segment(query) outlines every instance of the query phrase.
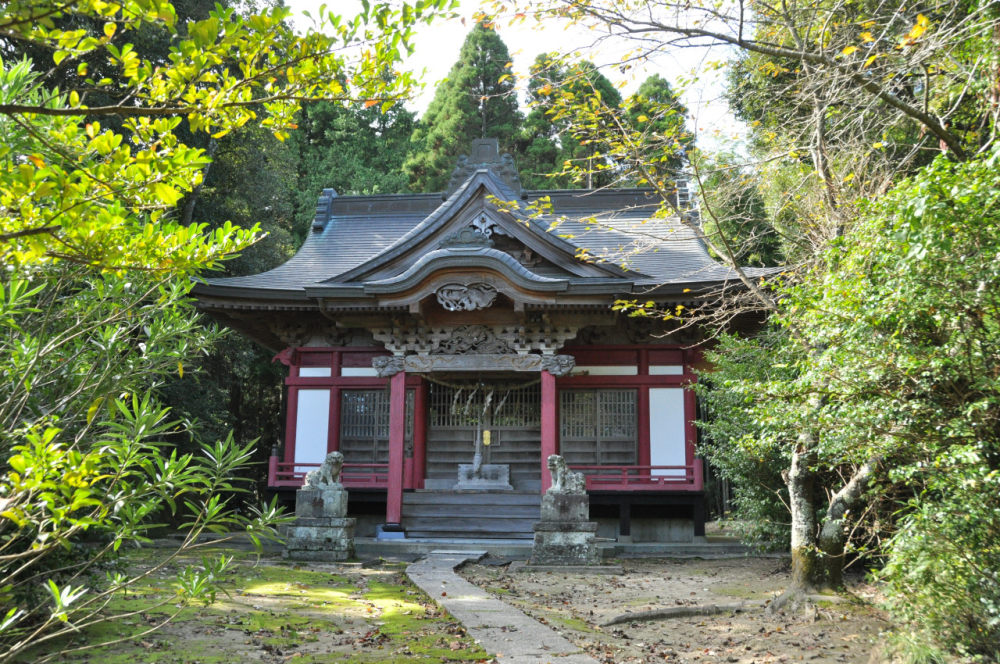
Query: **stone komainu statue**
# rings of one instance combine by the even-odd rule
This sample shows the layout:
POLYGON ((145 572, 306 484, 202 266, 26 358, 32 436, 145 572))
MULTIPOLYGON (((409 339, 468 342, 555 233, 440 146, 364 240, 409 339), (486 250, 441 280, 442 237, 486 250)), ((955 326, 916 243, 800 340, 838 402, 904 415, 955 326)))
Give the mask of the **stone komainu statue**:
POLYGON ((547 465, 550 471, 552 478, 552 484, 546 493, 565 494, 585 494, 586 490, 585 479, 582 473, 570 471, 563 457, 556 455, 550 455, 547 459, 547 465))
POLYGON ((318 489, 340 485, 342 468, 344 461, 343 453, 335 451, 328 454, 319 469, 309 472, 306 476, 305 485, 309 488, 316 488, 318 489))

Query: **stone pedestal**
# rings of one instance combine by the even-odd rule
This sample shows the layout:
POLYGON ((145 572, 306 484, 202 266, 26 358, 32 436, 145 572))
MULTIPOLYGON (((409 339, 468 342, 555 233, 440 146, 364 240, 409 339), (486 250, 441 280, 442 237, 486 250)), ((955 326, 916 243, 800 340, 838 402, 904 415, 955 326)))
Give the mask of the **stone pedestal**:
POLYGON ((341 561, 354 557, 354 540, 355 518, 346 518, 348 492, 339 484, 328 484, 318 487, 308 486, 296 492, 295 522, 285 528, 286 546, 284 557, 298 560, 341 561))
POLYGON ((481 464, 478 476, 475 473, 473 464, 459 464, 458 471, 458 481, 452 489, 457 490, 504 491, 514 491, 509 481, 509 466, 505 464, 481 464))
POLYGON ((556 522, 540 522, 534 525, 534 539, 531 558, 528 564, 537 565, 583 566, 597 565, 600 560, 596 549, 595 536, 598 524, 594 522, 562 523, 556 522))
POLYGON ((546 461, 552 482, 541 502, 541 521, 533 525, 534 538, 531 556, 527 564, 516 568, 521 571, 547 571, 610 574, 622 574, 621 566, 600 565, 600 554, 595 543, 598 523, 589 521, 589 497, 586 492, 586 481, 581 473, 571 471, 560 455, 550 455, 546 461))
POLYGON ((599 561, 595 540, 598 523, 589 521, 589 498, 586 494, 568 493, 554 493, 550 491, 542 498, 541 511, 541 521, 533 525, 534 539, 531 557, 528 564, 535 566, 584 566, 597 565, 599 561))
POLYGON ((540 518, 541 522, 574 523, 589 522, 589 496, 585 494, 556 494, 550 492, 543 496, 541 502, 540 518))

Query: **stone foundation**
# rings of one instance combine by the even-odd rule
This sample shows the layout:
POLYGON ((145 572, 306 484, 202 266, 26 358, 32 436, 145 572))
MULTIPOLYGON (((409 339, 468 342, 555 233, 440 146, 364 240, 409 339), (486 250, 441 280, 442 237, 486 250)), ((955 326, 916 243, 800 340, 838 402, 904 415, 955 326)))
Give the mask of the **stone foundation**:
POLYGON ((595 534, 597 529, 597 524, 592 522, 560 523, 543 521, 534 525, 534 541, 529 565, 560 565, 581 566, 598 565, 599 555, 596 548, 595 534))
POLYGON ((540 514, 541 521, 533 525, 534 537, 531 557, 527 566, 596 566, 599 562, 599 555, 596 548, 596 535, 598 524, 589 520, 589 497, 585 491, 584 476, 569 471, 562 457, 550 454, 547 461, 552 477, 552 485, 542 498, 540 514))
POLYGON ((310 560, 334 562, 353 558, 355 554, 354 543, 355 519, 346 517, 348 494, 341 484, 337 483, 313 487, 308 486, 296 492, 295 521, 284 529, 286 544, 284 557, 296 560, 310 560))

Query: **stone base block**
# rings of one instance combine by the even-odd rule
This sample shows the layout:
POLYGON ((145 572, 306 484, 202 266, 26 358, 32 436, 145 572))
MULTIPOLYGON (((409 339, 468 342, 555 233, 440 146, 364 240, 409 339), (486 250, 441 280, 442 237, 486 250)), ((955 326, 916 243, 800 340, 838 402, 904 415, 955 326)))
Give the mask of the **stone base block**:
POLYGON ((346 516, 348 504, 348 492, 340 485, 319 489, 308 488, 298 490, 296 494, 295 515, 299 517, 312 518, 342 518, 346 516))
POLYGON ((459 464, 458 471, 458 482, 454 485, 453 490, 505 491, 514 491, 509 479, 509 466, 505 464, 485 464, 480 467, 479 477, 473 475, 473 464, 459 464))
POLYGON ((595 535, 598 523, 592 522, 582 522, 572 523, 543 521, 534 525, 534 541, 529 565, 596 565, 600 561, 596 545, 595 535))
POLYGON ((354 534, 355 518, 300 518, 285 529, 286 544, 285 557, 299 560, 342 561, 354 557, 354 534))
POLYGON ((341 562, 354 558, 353 547, 350 552, 323 550, 286 550, 283 555, 283 558, 290 560, 321 562, 341 562))
POLYGON ((291 525, 285 528, 288 529, 295 527, 309 527, 331 529, 340 529, 349 530, 353 533, 356 522, 356 518, 349 518, 319 517, 315 518, 299 517, 294 520, 291 525))
POLYGON ((589 496, 585 494, 568 494, 548 493, 542 496, 540 517, 542 522, 563 522, 584 523, 589 522, 589 496))

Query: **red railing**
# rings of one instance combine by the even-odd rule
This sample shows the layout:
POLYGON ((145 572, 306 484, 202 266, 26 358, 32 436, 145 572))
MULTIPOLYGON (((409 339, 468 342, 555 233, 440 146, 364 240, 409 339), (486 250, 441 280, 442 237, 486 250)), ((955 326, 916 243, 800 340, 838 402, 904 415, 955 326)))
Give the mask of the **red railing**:
MULTIPOLYGON (((703 464, 702 459, 695 459, 694 464, 685 466, 641 466, 573 465, 570 469, 585 473, 587 490, 662 491, 701 491, 704 485, 703 464)), ((342 483, 349 488, 388 488, 388 464, 361 464, 345 463, 342 470, 342 483)), ((301 486, 308 471, 319 467, 321 463, 283 462, 272 456, 269 460, 268 486, 275 488, 287 487, 296 488, 301 486)))
MULTIPOLYGON (((345 487, 352 488, 386 488, 388 484, 388 464, 368 464, 346 463, 342 467, 341 480, 345 487)), ((272 456, 269 461, 268 486, 275 488, 288 487, 299 488, 304 482, 306 473, 315 468, 319 468, 322 463, 290 462, 281 462, 277 456, 272 456)))
POLYGON ((620 466, 594 465, 572 465, 571 470, 583 472, 586 477, 586 486, 588 490, 662 491, 702 491, 704 484, 703 461, 696 458, 693 465, 679 466, 664 466, 640 465, 620 466))

